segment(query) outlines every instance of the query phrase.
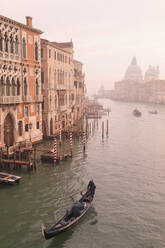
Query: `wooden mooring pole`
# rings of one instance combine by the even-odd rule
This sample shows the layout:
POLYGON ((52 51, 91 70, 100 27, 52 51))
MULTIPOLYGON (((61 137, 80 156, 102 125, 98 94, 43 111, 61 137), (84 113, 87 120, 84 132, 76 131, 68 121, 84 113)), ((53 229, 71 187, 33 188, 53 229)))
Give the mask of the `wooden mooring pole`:
POLYGON ((107 121, 107 127, 106 134, 108 137, 108 127, 109 129, 108 125, 109 127, 108 118, 107 121))
POLYGON ((86 131, 83 131, 83 152, 85 152, 86 138, 86 131))
POLYGON ((102 138, 104 138, 104 121, 102 121, 102 138))

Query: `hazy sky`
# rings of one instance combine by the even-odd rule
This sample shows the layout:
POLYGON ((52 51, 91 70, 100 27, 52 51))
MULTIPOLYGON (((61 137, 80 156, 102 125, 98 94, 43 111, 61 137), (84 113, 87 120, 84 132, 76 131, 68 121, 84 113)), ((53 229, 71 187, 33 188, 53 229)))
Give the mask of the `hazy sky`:
POLYGON ((102 83, 106 89, 112 89, 115 81, 122 79, 126 69, 130 62, 133 56, 136 56, 139 65, 144 73, 149 64, 154 65, 159 65, 160 69, 160 78, 165 80, 165 0, 103 0, 99 1, 93 0, 39 0, 7 0, 1 1, 0 7, 1 9, 1 14, 25 24, 25 16, 33 16, 33 26, 44 31, 42 37, 51 41, 55 41, 59 42, 68 41, 72 38, 75 52, 74 57, 84 63, 84 71, 86 75, 86 82, 88 93, 96 93, 102 83))

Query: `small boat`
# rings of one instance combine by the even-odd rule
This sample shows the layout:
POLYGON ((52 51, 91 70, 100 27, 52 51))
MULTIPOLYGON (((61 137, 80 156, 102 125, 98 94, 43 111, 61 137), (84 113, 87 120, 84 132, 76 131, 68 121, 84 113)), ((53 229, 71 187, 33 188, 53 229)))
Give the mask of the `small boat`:
POLYGON ((79 201, 75 202, 71 208, 67 210, 65 215, 55 224, 54 224, 50 229, 46 230, 43 224, 41 227, 42 231, 42 234, 46 240, 51 238, 64 231, 65 231, 70 228, 74 225, 79 222, 82 217, 86 214, 91 206, 94 196, 96 187, 92 179, 91 181, 89 181, 86 193, 84 194, 81 193, 82 196, 79 201))
POLYGON ((133 112, 134 115, 138 117, 142 116, 141 115, 141 113, 138 109, 134 109, 133 112))
POLYGON ((18 183, 20 181, 21 177, 19 176, 17 176, 15 175, 2 172, 0 172, 0 183, 3 184, 11 184, 18 183))
POLYGON ((154 111, 149 111, 150 114, 157 114, 158 113, 157 110, 152 110, 154 111))

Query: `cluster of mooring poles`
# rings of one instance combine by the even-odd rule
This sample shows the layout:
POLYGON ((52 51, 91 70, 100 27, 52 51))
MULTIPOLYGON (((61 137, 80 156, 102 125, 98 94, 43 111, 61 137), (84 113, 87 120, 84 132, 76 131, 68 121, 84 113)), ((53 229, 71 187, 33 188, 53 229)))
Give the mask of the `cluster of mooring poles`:
POLYGON ((26 166, 28 170, 31 170, 36 169, 36 148, 32 149, 33 148, 23 148, 17 147, 19 148, 14 148, 12 153, 9 154, 7 151, 7 155, 1 148, 0 151, 0 168, 16 169, 20 169, 23 167, 21 166, 26 166))
MULTIPOLYGON (((107 118, 106 125, 106 134, 107 138, 108 136, 109 130, 108 132, 109 128, 109 123, 107 118)), ((104 121, 102 121, 102 139, 104 139, 104 121)))
MULTIPOLYGON (((53 150, 54 160, 53 158, 54 163, 56 163, 65 159, 68 157, 72 157, 72 132, 70 132, 69 137, 70 147, 69 152, 63 154, 63 156, 60 152, 58 156, 57 149, 57 140, 55 136, 54 138, 54 145, 53 150)), ((62 131, 60 128, 59 139, 59 147, 61 147, 62 143, 62 131)))

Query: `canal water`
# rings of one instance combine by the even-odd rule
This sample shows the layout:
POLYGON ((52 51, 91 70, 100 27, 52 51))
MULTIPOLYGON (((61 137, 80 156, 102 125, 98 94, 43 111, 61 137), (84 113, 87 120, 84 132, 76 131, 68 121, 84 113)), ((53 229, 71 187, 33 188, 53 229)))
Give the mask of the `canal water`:
MULTIPOLYGON (((37 171, 29 173, 23 169, 17 173, 22 176, 22 180, 19 185, 9 186, 0 186, 0 248, 108 248, 165 248, 165 106, 118 102, 112 102, 109 100, 101 100, 105 107, 111 107, 111 113, 98 120, 98 124, 89 136, 87 142, 85 155, 83 152, 82 139, 73 139, 73 158, 54 166, 50 163, 38 163, 37 171), (93 179, 96 185, 96 193, 92 208, 81 222, 72 229, 52 239, 47 241, 43 239, 40 228, 42 223, 49 227, 58 220, 72 204, 75 201, 79 199, 79 192, 86 187, 89 179, 93 179), (104 120, 106 129, 107 118, 109 121, 109 134, 102 139, 101 125, 104 120), (131 113, 136 106, 142 112, 142 116, 138 118, 131 113), (158 115, 149 114, 148 110, 158 110, 158 115)), ((53 146, 52 140, 48 140, 38 146, 51 147, 53 146)))

